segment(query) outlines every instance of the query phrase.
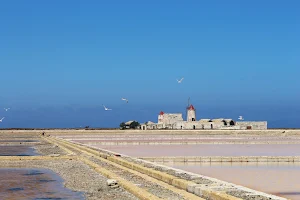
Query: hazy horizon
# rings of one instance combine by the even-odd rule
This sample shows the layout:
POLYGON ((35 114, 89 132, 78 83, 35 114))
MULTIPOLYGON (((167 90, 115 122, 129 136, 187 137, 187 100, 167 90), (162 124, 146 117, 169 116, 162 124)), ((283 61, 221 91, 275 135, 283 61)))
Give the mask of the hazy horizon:
MULTIPOLYGON (((186 120, 185 103, 181 106, 173 105, 151 106, 146 106, 125 104, 120 104, 118 105, 106 106, 113 109, 110 111, 105 111, 102 106, 85 106, 45 106, 28 109, 17 109, 13 108, 8 111, 1 111, 0 114, 6 118, 0 124, 0 128, 78 128, 88 126, 96 128, 117 128, 121 122, 135 120, 141 123, 149 121, 157 122, 157 118, 160 111, 169 112, 182 113, 185 121, 186 120)), ((229 118, 238 121, 238 116, 243 115, 246 121, 268 121, 268 128, 300 128, 297 117, 300 109, 289 105, 280 107, 272 106, 265 106, 262 108, 254 106, 236 106, 222 107, 206 106, 202 108, 198 103, 192 103, 196 108, 197 120, 204 119, 229 118), (283 119, 280 115, 285 115, 283 119)))

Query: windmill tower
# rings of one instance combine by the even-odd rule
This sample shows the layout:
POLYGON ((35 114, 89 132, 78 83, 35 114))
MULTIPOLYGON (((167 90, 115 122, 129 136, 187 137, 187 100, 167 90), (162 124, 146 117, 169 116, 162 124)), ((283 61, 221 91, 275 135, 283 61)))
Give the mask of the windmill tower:
POLYGON ((188 106, 186 108, 186 112, 187 120, 188 122, 192 121, 196 121, 196 110, 192 104, 190 104, 190 98, 188 98, 188 106))
POLYGON ((165 112, 161 111, 158 116, 158 123, 160 124, 164 123, 164 113, 165 112))

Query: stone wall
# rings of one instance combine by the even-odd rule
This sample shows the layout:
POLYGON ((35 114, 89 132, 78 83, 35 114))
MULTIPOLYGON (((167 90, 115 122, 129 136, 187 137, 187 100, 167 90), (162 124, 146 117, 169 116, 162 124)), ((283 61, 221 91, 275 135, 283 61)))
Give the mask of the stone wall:
POLYGON ((196 129, 222 129, 224 126, 225 128, 224 123, 220 122, 208 122, 204 123, 199 121, 194 121, 190 122, 182 121, 183 122, 178 122, 174 123, 173 128, 174 129, 189 129, 187 130, 196 129))
POLYGON ((163 116, 163 123, 165 124, 169 124, 167 125, 173 124, 178 121, 183 121, 183 118, 181 113, 165 113, 163 116))
POLYGON ((224 125, 224 122, 211 122, 193 121, 189 122, 185 121, 181 121, 180 116, 181 115, 177 115, 180 121, 173 119, 173 116, 177 116, 175 115, 166 115, 168 116, 164 119, 166 123, 152 124, 147 125, 147 129, 163 129, 167 128, 167 129, 188 130, 194 130, 192 129, 201 130, 227 130, 245 130, 249 129, 256 130, 266 130, 267 128, 267 122, 265 121, 237 121, 235 126, 224 125))
POLYGON ((257 130, 266 130, 267 128, 267 122, 265 121, 250 121, 236 122, 236 125, 234 126, 225 126, 223 122, 203 122, 197 121, 191 122, 181 121, 168 126, 171 129, 176 129, 181 130, 179 129, 187 130, 191 130, 196 129, 200 130, 203 129, 207 130, 208 129, 219 130, 223 129, 238 130, 244 130, 248 129, 257 130))
POLYGON ((251 129, 254 130, 266 130, 267 128, 267 121, 238 121, 237 120, 236 125, 240 127, 241 130, 251 129))

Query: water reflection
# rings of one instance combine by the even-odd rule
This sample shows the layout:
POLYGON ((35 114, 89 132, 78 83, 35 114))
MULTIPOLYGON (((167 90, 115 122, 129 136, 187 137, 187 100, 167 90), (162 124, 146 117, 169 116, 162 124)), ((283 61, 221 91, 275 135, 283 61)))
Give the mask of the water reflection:
POLYGON ((75 192, 68 189, 63 186, 63 179, 50 170, 40 169, 16 169, 6 168, 4 169, 0 169, 0 199, 26 199, 30 200, 49 199, 65 199, 84 200, 83 193, 79 192, 75 192))
POLYGON ((0 140, 1 143, 8 142, 22 142, 20 143, 26 142, 24 143, 29 142, 39 142, 39 140, 0 140))
POLYGON ((27 146, 0 146, 0 156, 32 156, 37 155, 34 148, 27 146))
POLYGON ((170 166, 194 166, 207 167, 222 168, 229 167, 233 168, 237 167, 238 168, 242 167, 253 168, 274 168, 287 169, 292 168, 299 169, 300 167, 300 162, 177 162, 169 161, 171 162, 164 161, 166 162, 155 162, 157 163, 170 166))
POLYGON ((124 154, 131 156, 140 157, 152 157, 175 156, 238 156, 300 156, 300 144, 236 144, 207 144, 185 145, 126 145, 96 145, 89 145, 91 146, 98 147, 112 151, 124 154))
POLYGON ((276 195, 291 199, 300 199, 300 194, 299 190, 300 186, 300 164, 298 163, 240 163, 219 163, 190 163, 186 164, 182 163, 171 164, 165 163, 164 164, 172 167, 177 168, 207 176, 216 178, 222 180, 240 185, 253 189, 267 193, 276 195))

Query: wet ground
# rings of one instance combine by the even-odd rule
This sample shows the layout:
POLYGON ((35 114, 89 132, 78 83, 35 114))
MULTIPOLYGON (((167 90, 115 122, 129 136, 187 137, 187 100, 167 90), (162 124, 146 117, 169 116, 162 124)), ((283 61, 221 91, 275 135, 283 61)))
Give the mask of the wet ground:
POLYGON ((35 150, 34 148, 27 146, 23 146, 19 145, 21 146, 0 146, 0 156, 31 156, 38 155, 35 150))
POLYGON ((300 156, 300 144, 198 144, 196 145, 158 145, 160 146, 152 145, 120 145, 122 146, 114 145, 89 145, 91 146, 98 147, 119 153, 131 156, 138 157, 151 157, 174 156, 300 156))
POLYGON ((5 168, 0 170, 0 199, 22 199, 26 200, 55 199, 70 199, 79 200, 84 199, 83 193, 78 192, 74 192, 68 189, 63 186, 63 179, 56 175, 53 171, 44 169, 27 169, 5 168))
POLYGON ((204 175, 215 178, 247 187, 253 189, 283 197, 295 200, 300 200, 300 164, 276 163, 278 164, 264 163, 257 164, 246 163, 242 164, 234 163, 231 164, 227 163, 213 163, 209 164, 169 165, 169 166, 204 175))

